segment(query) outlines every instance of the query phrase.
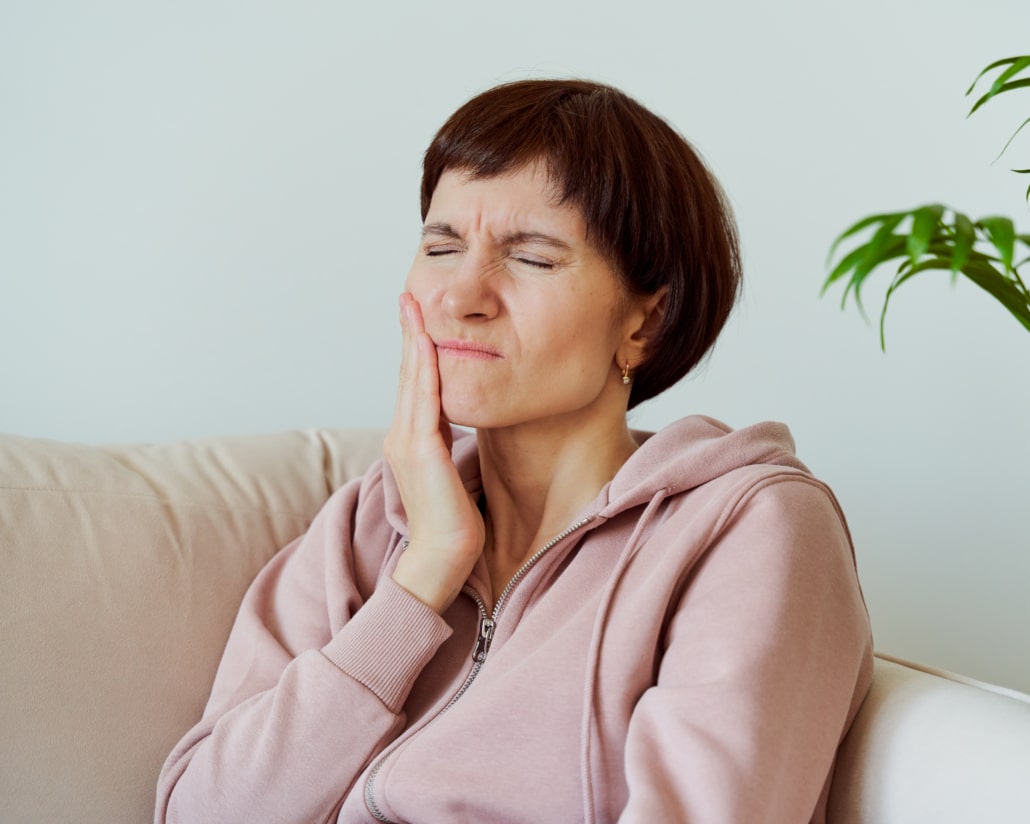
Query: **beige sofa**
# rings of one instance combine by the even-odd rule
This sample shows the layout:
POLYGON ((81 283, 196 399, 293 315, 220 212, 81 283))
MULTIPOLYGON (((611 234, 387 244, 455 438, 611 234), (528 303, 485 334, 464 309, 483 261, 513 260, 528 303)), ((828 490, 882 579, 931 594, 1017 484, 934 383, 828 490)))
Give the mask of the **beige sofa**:
MULTIPOLYGON (((332 490, 365 468, 379 452, 381 431, 310 431, 157 445, 93 447, 0 435, 0 823, 29 824, 69 820, 110 824, 151 820, 155 778, 165 755, 200 713, 235 611, 250 578, 277 549, 302 532, 332 490)), ((872 690, 841 752, 831 802, 834 822, 889 824, 1030 821, 1030 698, 880 658, 872 690)))

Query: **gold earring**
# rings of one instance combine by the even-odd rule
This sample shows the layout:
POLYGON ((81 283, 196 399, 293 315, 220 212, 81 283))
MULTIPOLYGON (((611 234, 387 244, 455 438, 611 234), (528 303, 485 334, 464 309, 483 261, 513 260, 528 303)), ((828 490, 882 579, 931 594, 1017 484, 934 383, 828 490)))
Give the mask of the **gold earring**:
POLYGON ((625 385, 629 385, 631 382, 631 378, 629 373, 630 367, 629 361, 627 361, 623 370, 622 375, 622 383, 625 385))

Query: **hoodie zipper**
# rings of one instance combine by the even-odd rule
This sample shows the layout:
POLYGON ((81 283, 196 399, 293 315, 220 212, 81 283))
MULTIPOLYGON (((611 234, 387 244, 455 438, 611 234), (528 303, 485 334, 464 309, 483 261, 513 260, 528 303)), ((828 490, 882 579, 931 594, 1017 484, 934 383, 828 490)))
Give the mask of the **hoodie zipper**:
MULTIPOLYGON (((487 657, 499 617, 510 593, 542 556, 560 542, 590 522, 591 518, 585 518, 573 524, 552 539, 525 562, 507 584, 494 606, 492 614, 488 615, 484 602, 476 591, 466 584, 460 591, 472 598, 478 607, 480 618, 475 645, 472 652, 473 666, 459 690, 443 708, 423 725, 419 732, 447 711, 463 696, 477 676, 487 657)), ((395 744, 386 750, 371 768, 365 783, 365 799, 367 808, 378 821, 398 824, 385 815, 375 802, 374 793, 374 782, 385 762, 393 753, 399 744, 395 744)))

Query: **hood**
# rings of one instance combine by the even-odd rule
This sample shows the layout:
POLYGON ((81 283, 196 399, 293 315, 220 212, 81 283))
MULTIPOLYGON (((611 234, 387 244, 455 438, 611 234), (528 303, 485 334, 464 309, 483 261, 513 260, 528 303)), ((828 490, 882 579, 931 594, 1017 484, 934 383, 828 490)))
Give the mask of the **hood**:
MULTIPOLYGON (((739 468, 755 465, 776 465, 808 472, 807 467, 796 457, 794 441, 787 427, 782 423, 766 422, 735 430, 720 421, 704 416, 689 416, 653 433, 633 430, 633 436, 641 445, 581 515, 608 519, 627 509, 648 504, 660 491, 663 498, 695 488, 739 468)), ((482 489, 476 440, 473 433, 455 429, 453 457, 469 494, 477 495, 482 489)), ((383 478, 387 517, 394 529, 407 535, 406 519, 389 465, 385 465, 383 478)))
POLYGON ((772 465, 788 467, 808 472, 807 467, 796 457, 794 440, 785 424, 765 422, 736 430, 717 420, 703 416, 691 416, 673 423, 655 434, 633 431, 636 441, 642 444, 599 495, 599 514, 608 518, 628 508, 645 504, 661 489, 666 497, 692 489, 742 467, 757 465, 772 465))

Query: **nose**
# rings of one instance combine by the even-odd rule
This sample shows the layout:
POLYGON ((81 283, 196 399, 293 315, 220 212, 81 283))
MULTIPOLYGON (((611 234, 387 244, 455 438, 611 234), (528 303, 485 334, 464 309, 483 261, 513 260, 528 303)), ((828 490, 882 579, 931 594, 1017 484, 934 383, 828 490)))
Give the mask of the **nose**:
POLYGON ((470 252, 465 254, 460 266, 456 267, 446 285, 442 301, 445 311, 455 320, 489 320, 497 315, 500 304, 496 280, 497 264, 483 256, 470 252))

